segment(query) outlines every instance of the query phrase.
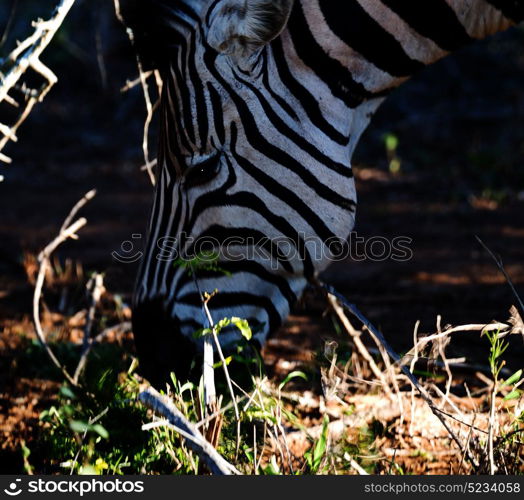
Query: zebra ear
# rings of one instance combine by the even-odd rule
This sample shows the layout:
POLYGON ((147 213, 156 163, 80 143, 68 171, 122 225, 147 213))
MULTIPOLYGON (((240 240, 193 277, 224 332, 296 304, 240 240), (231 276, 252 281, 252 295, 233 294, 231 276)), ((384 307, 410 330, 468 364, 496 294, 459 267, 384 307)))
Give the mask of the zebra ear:
POLYGON ((294 0, 219 0, 214 2, 207 16, 207 24, 208 28, 207 41, 211 46, 219 52, 230 55, 237 59, 248 57, 259 48, 265 45, 278 36, 284 29, 290 15, 294 0))

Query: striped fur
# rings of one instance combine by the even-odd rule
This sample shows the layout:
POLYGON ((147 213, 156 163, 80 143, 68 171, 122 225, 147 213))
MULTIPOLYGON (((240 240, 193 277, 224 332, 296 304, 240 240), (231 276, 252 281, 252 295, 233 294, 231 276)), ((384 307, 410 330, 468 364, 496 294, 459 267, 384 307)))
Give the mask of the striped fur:
MULTIPOLYGON (((296 0, 290 12, 291 1, 270 2, 259 0, 143 0, 154 25, 151 31, 164 81, 156 193, 149 231, 148 244, 138 278, 134 303, 134 330, 140 357, 151 378, 170 369, 186 372, 195 343, 188 339, 204 322, 195 278, 183 267, 174 265, 173 259, 192 254, 191 238, 212 237, 221 244, 235 237, 240 246, 227 247, 234 253, 247 252, 252 242, 262 242, 262 253, 240 260, 224 254, 219 266, 233 274, 227 277, 221 271, 202 270, 197 273, 200 290, 220 290, 209 304, 214 320, 237 315, 262 325, 256 337, 260 343, 286 318, 293 303, 301 294, 309 278, 330 264, 320 247, 346 239, 354 225, 356 196, 350 157, 373 114, 388 93, 420 69, 465 44, 505 29, 524 18, 524 0, 296 0), (260 8, 277 3, 264 15, 260 8), (282 250, 282 241, 292 242, 282 250), (258 19, 248 17, 255 11, 258 19)), ((223 345, 234 345, 240 335, 233 330, 220 336, 223 345)))

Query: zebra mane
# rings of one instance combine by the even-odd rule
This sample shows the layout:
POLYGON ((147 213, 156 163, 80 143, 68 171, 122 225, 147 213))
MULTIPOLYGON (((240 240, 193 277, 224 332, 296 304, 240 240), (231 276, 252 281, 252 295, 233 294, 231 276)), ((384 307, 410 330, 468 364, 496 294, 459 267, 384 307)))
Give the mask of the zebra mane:
POLYGON ((279 35, 285 27, 290 15, 294 0, 218 0, 213 6, 211 11, 208 15, 208 43, 218 51, 237 57, 244 57, 249 55, 255 50, 268 43, 279 35))
POLYGON ((157 68, 165 58, 166 52, 170 46, 177 45, 177 36, 185 30, 181 27, 180 20, 184 20, 187 25, 196 23, 209 0, 119 0, 120 11, 125 27, 132 30, 133 38, 133 45, 138 54, 145 69, 157 68))

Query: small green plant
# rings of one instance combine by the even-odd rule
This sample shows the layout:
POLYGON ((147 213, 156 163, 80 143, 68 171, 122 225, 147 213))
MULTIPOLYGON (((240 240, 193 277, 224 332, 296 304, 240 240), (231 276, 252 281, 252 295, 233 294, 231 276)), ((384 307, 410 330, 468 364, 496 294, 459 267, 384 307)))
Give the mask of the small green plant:
POLYGON ((329 428, 329 417, 325 414, 323 421, 320 437, 316 440, 311 449, 307 451, 304 455, 308 468, 309 473, 314 474, 318 474, 321 470, 326 458, 328 450, 329 428))
POLYGON ((148 421, 147 412, 142 405, 135 403, 139 390, 139 385, 133 374, 136 363, 132 363, 128 372, 114 374, 107 370, 97 374, 99 383, 91 386, 89 392, 63 385, 60 390, 57 403, 41 413, 40 418, 44 431, 43 435, 38 444, 43 454, 49 458, 48 466, 50 470, 63 473, 102 474, 172 473, 178 470, 188 472, 192 470, 187 461, 175 460, 178 447, 175 440, 165 435, 172 431, 163 428, 148 432, 141 431, 142 424, 148 421))
POLYGON ((495 384, 498 384, 499 377, 501 371, 504 366, 505 362, 502 358, 502 356, 507 349, 509 345, 499 336, 500 332, 496 331, 486 331, 485 333, 490 345, 490 350, 488 359, 491 371, 495 384))
POLYGON ((190 276, 194 276, 196 272, 200 270, 205 271, 212 271, 221 273, 227 276, 231 276, 230 272, 220 267, 218 263, 220 256, 219 252, 212 250, 207 251, 202 251, 192 258, 179 258, 174 261, 174 266, 183 268, 187 270, 190 276))
POLYGON ((511 457, 518 456, 518 450, 521 445, 521 436, 524 432, 522 414, 519 405, 506 407, 506 415, 502 414, 501 409, 497 402, 497 397, 503 392, 509 391, 503 397, 504 402, 522 398, 522 390, 518 387, 524 382, 522 378, 523 370, 519 369, 505 380, 501 380, 501 372, 506 363, 502 357, 510 344, 502 338, 499 331, 484 331, 490 346, 488 359, 493 381, 490 408, 488 433, 486 445, 486 450, 490 474, 494 474, 502 468, 509 473, 508 464, 512 464, 510 468, 515 467, 514 473, 519 472, 519 466, 511 457), (500 430, 497 436, 497 428, 500 430))
POLYGON ((236 317, 232 317, 230 318, 224 318, 218 322, 213 328, 203 328, 196 331, 193 335, 196 339, 200 338, 206 335, 212 334, 213 330, 218 336, 224 328, 232 325, 236 326, 244 338, 249 341, 252 337, 252 331, 249 325, 247 320, 236 317))
POLYGON ((276 457, 277 456, 273 455, 270 460, 269 464, 265 467, 263 469, 264 474, 267 475, 282 475, 282 474, 281 470, 277 462, 276 457))
POLYGON ((383 139, 386 151, 387 158, 389 171, 393 174, 397 174, 400 173, 402 163, 397 153, 399 143, 399 139, 394 133, 388 133, 384 135, 383 139))

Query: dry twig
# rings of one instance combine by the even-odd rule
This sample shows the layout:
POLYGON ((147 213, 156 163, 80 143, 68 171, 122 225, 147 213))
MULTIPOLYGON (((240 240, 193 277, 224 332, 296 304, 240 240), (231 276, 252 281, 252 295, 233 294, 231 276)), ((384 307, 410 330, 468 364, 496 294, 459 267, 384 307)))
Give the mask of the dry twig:
POLYGON ((76 233, 88 222, 85 218, 80 218, 71 224, 71 222, 82 207, 95 196, 96 190, 91 190, 74 206, 63 224, 57 237, 42 250, 38 256, 39 268, 35 285, 33 300, 33 320, 37 337, 54 365, 60 370, 68 382, 74 386, 78 386, 78 382, 76 378, 71 376, 55 355, 47 342, 45 334, 43 330, 40 318, 40 301, 47 271, 51 267, 51 263, 50 259, 52 254, 60 244, 70 238, 75 239, 79 238, 76 233))
POLYGON ((352 339, 362 357, 367 361, 374 375, 380 382, 386 394, 392 395, 392 392, 386 379, 386 378, 363 343, 360 337, 360 333, 352 326, 339 303, 336 296, 331 293, 328 293, 328 301, 352 339))

